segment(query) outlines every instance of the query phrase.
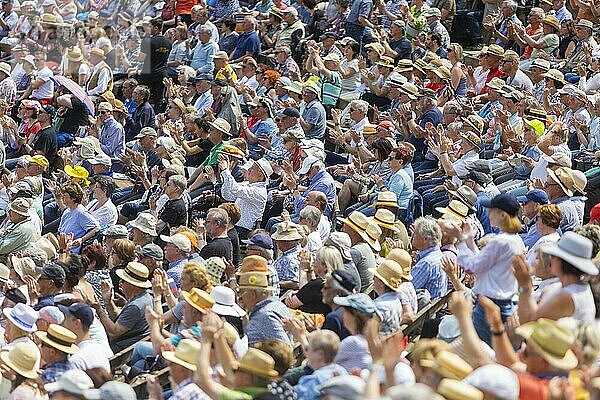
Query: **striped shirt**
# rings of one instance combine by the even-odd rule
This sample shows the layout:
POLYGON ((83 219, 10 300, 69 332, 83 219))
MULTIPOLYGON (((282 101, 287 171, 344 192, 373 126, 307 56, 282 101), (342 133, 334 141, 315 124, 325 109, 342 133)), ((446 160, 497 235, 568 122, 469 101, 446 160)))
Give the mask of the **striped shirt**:
POLYGON ((416 289, 426 289, 429 291, 432 301, 444 295, 447 290, 447 277, 441 266, 441 261, 442 253, 439 246, 433 246, 420 252, 418 256, 418 259, 411 272, 413 279, 412 283, 416 289))

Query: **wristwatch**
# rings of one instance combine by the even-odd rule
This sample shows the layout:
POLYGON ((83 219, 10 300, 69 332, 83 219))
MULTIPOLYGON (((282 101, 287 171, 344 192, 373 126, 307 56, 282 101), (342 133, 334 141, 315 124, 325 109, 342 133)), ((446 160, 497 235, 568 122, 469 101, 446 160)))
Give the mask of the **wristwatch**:
POLYGON ((532 288, 530 286, 526 285, 522 286, 519 286, 518 288, 518 292, 519 294, 523 294, 530 293, 532 288))

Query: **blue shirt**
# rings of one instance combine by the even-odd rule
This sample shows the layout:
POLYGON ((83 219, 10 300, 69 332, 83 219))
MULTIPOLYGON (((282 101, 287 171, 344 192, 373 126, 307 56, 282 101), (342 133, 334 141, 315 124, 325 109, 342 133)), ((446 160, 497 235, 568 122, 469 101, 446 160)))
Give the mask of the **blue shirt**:
POLYGON ((184 264, 188 261, 187 259, 183 258, 173 262, 168 263, 168 268, 166 272, 166 273, 168 277, 173 279, 177 286, 178 287, 180 287, 180 282, 184 264))
POLYGON ((38 311, 44 307, 49 306, 54 306, 54 298, 59 292, 44 296, 42 296, 39 298, 37 303, 33 306, 34 310, 38 311))
POLYGON ((539 233, 536 227, 536 218, 534 217, 530 223, 528 229, 526 233, 521 234, 521 237, 525 246, 530 249, 531 249, 536 242, 542 237, 541 233, 539 233))
POLYGON ((246 333, 248 337, 248 345, 251 346, 260 341, 271 339, 279 340, 289 345, 290 341, 288 336, 283 327, 282 323, 283 319, 292 318, 287 306, 278 299, 270 297, 255 304, 255 309, 251 311, 249 320, 246 327, 246 333))
POLYGON ((131 98, 123 100, 124 106, 127 110, 129 115, 132 115, 135 110, 137 107, 137 103, 131 98))
POLYGON ((322 367, 318 369, 311 374, 307 375, 301 377, 294 389, 298 400, 317 400, 321 398, 321 395, 319 390, 319 386, 336 376, 347 375, 347 371, 339 365, 334 363, 322 367))
POLYGON ((343 307, 340 307, 326 315, 325 320, 321 328, 321 329, 325 329, 330 330, 338 335, 341 340, 351 335, 351 334, 345 326, 343 322, 343 318, 342 315, 343 311, 343 307))
POLYGON ((325 208, 324 215, 328 217, 332 215, 334 205, 336 190, 335 182, 332 176, 326 170, 321 170, 313 177, 308 187, 304 193, 294 200, 294 205, 295 213, 298 215, 305 205, 304 203, 307 196, 311 191, 319 191, 325 194, 327 198, 327 207, 325 208))
POLYGON ((488 214, 488 209, 482 206, 481 203, 482 200, 488 200, 489 196, 483 191, 477 192, 477 200, 475 204, 476 211, 476 215, 477 219, 481 222, 485 234, 494 233, 498 233, 491 225, 488 214))
MULTIPOLYGON (((532 146, 527 145, 521 152, 521 154, 534 160, 534 161, 538 161, 541 155, 541 151, 536 144, 532 146)), ((515 178, 518 179, 525 180, 529 178, 533 168, 529 168, 523 164, 515 167, 514 170, 516 174, 515 178)))
POLYGON ((374 302, 381 322, 379 329, 379 333, 385 336, 388 336, 401 331, 402 305, 397 292, 387 292, 374 299, 374 302))
POLYGON ((554 200, 550 203, 557 205, 560 209, 562 213, 562 220, 560 226, 561 231, 564 232, 571 231, 580 226, 580 222, 577 210, 572 200, 569 197, 565 196, 554 200))
POLYGON ((413 193, 413 183, 410 179, 409 174, 404 170, 402 169, 393 174, 390 174, 386 180, 385 185, 389 191, 396 193, 399 208, 406 210, 408 206, 410 199, 413 193))
POLYGON ((317 99, 307 104, 302 114, 302 118, 308 123, 312 125, 311 129, 305 133, 306 139, 321 139, 324 137, 326 129, 326 113, 324 108, 320 101, 317 99))
MULTIPOLYGON (((68 234, 73 232, 73 239, 81 239, 86 233, 95 228, 100 228, 99 223, 85 207, 80 204, 74 210, 66 209, 61 217, 58 232, 68 234)), ((79 254, 79 248, 73 249, 73 253, 79 254)))
POLYGON ((109 117, 103 124, 99 139, 101 149, 105 154, 114 159, 119 157, 125 152, 125 133, 122 125, 112 117, 109 117))
POLYGON ((416 263, 410 272, 413 277, 412 283, 416 289, 428 289, 432 301, 446 294, 448 280, 446 275, 441 266, 441 261, 442 253, 439 246, 433 246, 420 252, 416 263))
POLYGON ((373 7, 373 3, 372 0, 354 0, 351 4, 350 9, 346 21, 356 25, 360 25, 358 18, 361 16, 368 19, 370 18, 373 7))
POLYGON ((45 365, 41 374, 40 372, 40 378, 46 383, 50 383, 58 381, 63 374, 67 371, 73 369, 70 364, 69 361, 65 359, 66 360, 57 361, 50 364, 45 365))
POLYGON ((273 267, 277 273, 278 277, 280 281, 288 281, 299 282, 299 264, 298 255, 300 251, 301 247, 298 245, 293 248, 282 253, 274 262, 273 267))
POLYGON ((260 41, 258 35, 256 31, 249 32, 245 32, 240 34, 237 41, 237 45, 231 59, 235 60, 242 57, 247 55, 247 53, 251 53, 252 58, 256 58, 260 53, 260 41))
POLYGON ((499 100, 495 100, 497 101, 487 103, 478 111, 478 115, 484 119, 488 122, 490 122, 494 116, 493 115, 491 111, 492 111, 492 106, 493 106, 498 109, 502 109, 502 107, 500 104, 499 100))
POLYGON ((198 42, 192 51, 191 58, 191 67, 197 71, 197 73, 213 73, 214 67, 214 61, 213 63, 214 56, 219 49, 217 43, 210 39, 207 43, 198 42))
MULTIPOLYGON (((255 123, 252 127, 251 132, 258 137, 263 137, 267 136, 271 141, 271 145, 273 148, 273 141, 277 142, 277 140, 283 141, 278 134, 278 128, 274 121, 270 117, 265 120, 261 120, 255 123)), ((249 152, 251 158, 257 160, 262 157, 262 153, 258 152, 260 151, 259 143, 258 142, 254 144, 248 142, 248 146, 249 152)))

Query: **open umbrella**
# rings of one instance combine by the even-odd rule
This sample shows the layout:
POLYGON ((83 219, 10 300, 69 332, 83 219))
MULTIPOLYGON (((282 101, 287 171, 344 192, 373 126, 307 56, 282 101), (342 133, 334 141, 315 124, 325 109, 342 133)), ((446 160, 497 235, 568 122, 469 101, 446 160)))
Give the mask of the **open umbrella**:
POLYGON ((85 91, 80 85, 69 78, 61 75, 56 75, 52 78, 57 84, 63 86, 81 101, 86 105, 90 112, 93 117, 95 114, 95 110, 94 105, 92 101, 85 91))

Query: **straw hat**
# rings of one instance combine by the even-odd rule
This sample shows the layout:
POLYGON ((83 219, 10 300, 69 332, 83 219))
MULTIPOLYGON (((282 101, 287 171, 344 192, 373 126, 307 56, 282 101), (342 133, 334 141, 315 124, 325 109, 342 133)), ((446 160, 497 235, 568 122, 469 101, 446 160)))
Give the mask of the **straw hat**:
POLYGON ((375 206, 377 207, 380 206, 389 206, 398 207, 397 196, 394 192, 390 191, 382 191, 378 193, 378 194, 375 206))
POLYGON ((254 271, 256 272, 247 272, 239 274, 238 287, 242 289, 246 288, 251 289, 258 289, 271 290, 275 289, 271 286, 268 278, 269 276, 267 273, 254 271))
POLYGON ((354 211, 346 218, 339 218, 340 221, 347 225, 359 234, 363 240, 370 243, 371 240, 367 234, 366 231, 368 227, 370 222, 368 217, 367 217, 362 213, 358 211, 354 211))
POLYGON ((395 225, 395 214, 390 211, 386 209, 377 210, 373 219, 380 227, 390 229, 394 231, 394 232, 398 232, 399 230, 395 225))
POLYGON ((6 283, 9 281, 10 271, 10 270, 5 264, 1 263, 0 264, 0 283, 6 283))
POLYGON ((555 81, 565 84, 567 83, 564 78, 564 77, 563 73, 556 69, 551 69, 545 73, 541 75, 542 77, 549 78, 555 81))
POLYGON ((378 224, 373 219, 369 219, 369 224, 366 230, 367 237, 367 241, 372 248, 377 252, 381 251, 381 246, 379 240, 382 234, 382 231, 378 224))
POLYGON ((274 378, 280 375, 274 368, 275 366, 275 362, 271 356, 261 350, 254 348, 249 348, 245 355, 240 360, 235 362, 235 368, 259 377, 266 378, 274 378))
POLYGON ((143 212, 137 215, 136 220, 134 220, 129 223, 132 228, 136 228, 142 232, 149 235, 154 236, 158 236, 156 229, 157 221, 156 217, 152 214, 147 212, 143 212))
POLYGON ((555 170, 548 168, 547 169, 548 176, 556 183, 560 186, 563 191, 567 196, 572 197, 573 195, 574 179, 570 168, 564 167, 560 167, 555 170))
POLYGON ((527 345, 551 365, 556 368, 561 370, 568 371, 576 368, 578 364, 578 360, 571 348, 575 340, 573 334, 566 328, 562 326, 556 321, 541 318, 537 320, 538 321, 526 323, 516 328, 515 332, 527 340, 527 345))
POLYGON ((101 58, 101 59, 105 59, 106 58, 105 53, 102 49, 95 47, 91 49, 89 53, 91 57, 91 55, 95 55, 101 58))
POLYGON ((299 233, 300 226, 292 222, 284 221, 278 225, 277 230, 272 236, 273 239, 277 241, 287 241, 302 240, 303 236, 299 233))
POLYGON ((41 18, 40 22, 45 25, 52 25, 56 26, 61 24, 59 22, 57 19, 56 15, 49 13, 43 13, 41 17, 41 18))
POLYGON ((83 60, 83 55, 81 50, 78 46, 74 46, 70 48, 69 49, 67 53, 67 59, 72 62, 79 62, 83 60))
POLYGON ((557 30, 558 32, 559 28, 559 22, 556 16, 552 15, 546 15, 542 21, 543 24, 546 24, 551 26, 557 30))
POLYGON ((451 75, 450 72, 450 71, 447 67, 443 66, 441 66, 433 70, 433 73, 437 76, 442 80, 449 80, 451 75))
POLYGON ((421 366, 431 368, 438 374, 444 378, 459 379, 463 379, 473 371, 473 368, 468 363, 455 353, 445 350, 443 350, 435 354, 433 360, 421 360, 421 366))
POLYGON ((362 132, 364 136, 369 136, 377 133, 377 126, 373 124, 368 123, 364 125, 362 132))
POLYGON ((400 291, 404 272, 402 267, 395 261, 391 259, 384 259, 381 263, 377 268, 369 268, 369 271, 381 280, 385 285, 391 289, 396 292, 400 291))
POLYGON ((10 260, 12 266, 21 279, 24 279, 25 276, 30 275, 35 277, 39 277, 39 274, 36 273, 36 266, 34 262, 31 258, 27 257, 18 257, 14 255, 11 255, 10 260))
POLYGON ((440 212, 444 219, 448 219, 461 221, 465 220, 469 212, 469 207, 460 201, 458 200, 452 200, 447 207, 435 207, 436 211, 440 212))
POLYGON ((34 379, 38 377, 38 372, 36 365, 39 361, 39 352, 35 345, 29 342, 16 343, 9 351, 4 351, 0 353, 0 360, 14 371, 26 378, 34 379))
POLYGON ((269 274, 268 265, 268 261, 264 257, 256 255, 251 255, 245 257, 242 261, 242 265, 237 275, 248 272, 255 272, 269 274))
POLYGON ((10 76, 11 74, 11 65, 5 62, 0 62, 0 72, 3 72, 6 76, 10 76))
POLYGON ((81 349, 76 345, 77 339, 77 335, 63 326, 54 324, 50 324, 47 331, 48 332, 40 331, 35 332, 35 335, 43 342, 67 354, 75 354, 81 349))
POLYGON ((198 288, 193 288, 189 292, 181 291, 181 295, 186 302, 193 307, 199 311, 204 314, 208 312, 212 308, 216 301, 206 292, 198 288))
POLYGON ((394 261, 399 264, 402 269, 402 278, 409 281, 413 279, 412 274, 411 276, 412 259, 411 255, 405 250, 396 248, 391 250, 387 255, 386 259, 394 261))
POLYGON ((166 351, 162 353, 162 357, 168 361, 179 365, 191 371, 196 371, 196 364, 198 359, 198 355, 200 351, 201 345, 198 341, 191 339, 182 339, 179 343, 174 351, 166 351))
POLYGON ((572 173, 573 181, 573 189, 583 195, 586 195, 585 188, 587 185, 587 178, 583 172, 578 170, 572 170, 571 173, 572 173))
POLYGON ((484 396, 483 392, 469 384, 458 380, 450 379, 442 379, 437 389, 438 394, 442 395, 446 400, 483 400, 484 396))
POLYGON ((152 287, 152 283, 148 280, 149 276, 149 270, 145 265, 138 262, 133 261, 128 263, 124 269, 118 269, 116 272, 117 276, 127 282, 135 286, 142 288, 148 288, 152 287))
POLYGON ((213 121, 209 123, 210 126, 226 135, 229 135, 231 128, 230 124, 225 119, 221 118, 217 118, 213 121))
POLYGON ((31 207, 31 205, 29 201, 25 198, 15 198, 9 205, 9 210, 15 213, 26 217, 29 215, 29 211, 31 207))

